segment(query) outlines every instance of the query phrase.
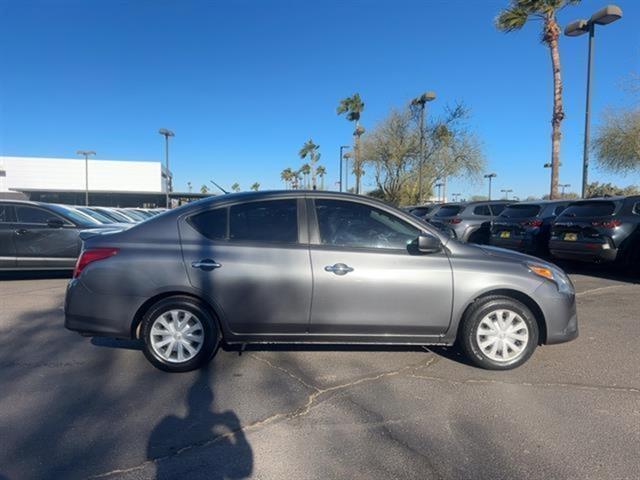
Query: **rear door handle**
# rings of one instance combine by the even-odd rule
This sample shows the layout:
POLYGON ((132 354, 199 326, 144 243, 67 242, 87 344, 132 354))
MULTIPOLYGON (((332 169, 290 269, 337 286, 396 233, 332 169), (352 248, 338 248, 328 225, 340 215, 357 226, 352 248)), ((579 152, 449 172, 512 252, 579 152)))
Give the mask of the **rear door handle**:
POLYGON ((325 271, 333 273, 340 276, 346 275, 346 274, 354 271, 354 269, 343 263, 337 263, 333 265, 325 266, 324 269, 325 271))
POLYGON ((222 265, 218 263, 211 259, 201 259, 203 260, 191 262, 192 267, 201 269, 205 271, 210 271, 214 269, 220 268, 222 265))

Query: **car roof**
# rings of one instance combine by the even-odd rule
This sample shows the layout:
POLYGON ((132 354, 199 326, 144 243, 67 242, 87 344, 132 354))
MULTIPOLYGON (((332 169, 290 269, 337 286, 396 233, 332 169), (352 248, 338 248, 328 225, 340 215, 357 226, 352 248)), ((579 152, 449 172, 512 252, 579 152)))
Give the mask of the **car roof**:
POLYGON ((555 199, 553 200, 545 199, 543 200, 530 200, 519 202, 512 203, 515 205, 542 205, 570 203, 575 201, 575 199, 555 199))
POLYGON ((11 199, 0 199, 0 203, 4 203, 19 204, 37 206, 45 206, 48 204, 29 200, 11 199))

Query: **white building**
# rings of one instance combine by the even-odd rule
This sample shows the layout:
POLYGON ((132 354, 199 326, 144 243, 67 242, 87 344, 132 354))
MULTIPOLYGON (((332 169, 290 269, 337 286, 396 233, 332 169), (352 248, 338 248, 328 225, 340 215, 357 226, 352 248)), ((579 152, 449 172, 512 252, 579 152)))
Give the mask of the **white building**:
POLYGON ((160 161, 124 161, 89 159, 87 168, 84 158, 56 158, 9 156, 0 156, 0 196, 7 196, 18 192, 33 200, 74 204, 83 204, 85 192, 88 186, 90 204, 122 206, 164 205, 165 189, 165 170, 160 161))

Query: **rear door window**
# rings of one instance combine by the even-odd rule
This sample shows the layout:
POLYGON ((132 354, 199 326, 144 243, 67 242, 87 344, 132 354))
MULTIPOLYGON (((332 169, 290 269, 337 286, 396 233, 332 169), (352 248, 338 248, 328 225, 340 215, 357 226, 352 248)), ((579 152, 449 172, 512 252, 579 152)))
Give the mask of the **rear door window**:
POLYGON ((0 205, 0 223, 10 223, 14 221, 13 214, 13 207, 10 205, 0 205))
POLYGON ((189 224, 202 235, 211 240, 224 240, 227 236, 227 208, 219 208, 194 215, 188 219, 189 224))
POLYGON ((613 214, 616 206, 614 202, 606 201, 591 202, 587 201, 569 205, 562 213, 562 217, 596 217, 609 216, 613 214))
POLYGON ((553 212, 553 215, 556 216, 560 215, 567 207, 567 205, 560 205, 556 206, 553 212))
POLYGON ((474 215, 486 216, 490 216, 491 215, 491 211, 488 205, 480 205, 475 207, 473 211, 474 215))
POLYGON ((297 243, 298 239, 297 204, 297 200, 292 199, 253 202, 231 206, 229 214, 229 240, 234 241, 243 241, 288 244, 297 243))
POLYGON ((436 217, 448 217, 457 215, 461 210, 462 206, 451 205, 447 205, 449 206, 441 206, 435 214, 436 217))
POLYGON ((16 206, 16 215, 18 223, 33 224, 46 224, 48 220, 57 219, 67 223, 60 217, 46 210, 29 206, 16 206))
POLYGON ((538 205, 517 205, 511 205, 505 208, 500 215, 505 218, 523 218, 534 217, 538 215, 540 211, 541 207, 538 205))

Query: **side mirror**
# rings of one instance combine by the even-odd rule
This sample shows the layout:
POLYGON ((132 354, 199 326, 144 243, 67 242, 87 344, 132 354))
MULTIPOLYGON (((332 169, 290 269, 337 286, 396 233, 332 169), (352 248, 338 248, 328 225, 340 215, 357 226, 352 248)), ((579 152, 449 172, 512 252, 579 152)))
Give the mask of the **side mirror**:
POLYGON ((56 218, 52 218, 47 220, 47 226, 50 228, 61 228, 64 226, 64 222, 60 219, 56 218))
POLYGON ((428 234, 420 234, 417 240, 418 247, 418 251, 422 253, 436 253, 440 251, 442 247, 442 244, 438 238, 432 235, 428 234))

